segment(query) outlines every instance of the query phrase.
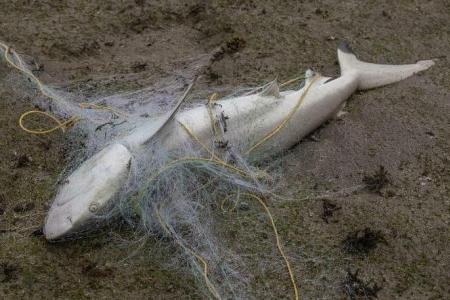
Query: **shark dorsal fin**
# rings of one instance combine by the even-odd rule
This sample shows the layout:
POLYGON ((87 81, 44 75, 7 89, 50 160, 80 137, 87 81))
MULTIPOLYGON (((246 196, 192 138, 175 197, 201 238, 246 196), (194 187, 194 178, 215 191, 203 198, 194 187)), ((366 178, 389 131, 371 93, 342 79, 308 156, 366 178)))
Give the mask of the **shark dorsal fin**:
POLYGON ((278 98, 281 97, 280 92, 279 86, 277 80, 275 80, 271 82, 262 90, 263 91, 259 94, 262 96, 270 96, 278 98))
POLYGON ((150 141, 152 139, 160 133, 165 126, 167 126, 174 117, 185 100, 187 96, 191 90, 194 84, 195 84, 196 79, 195 77, 193 81, 187 88, 182 96, 173 108, 168 112, 159 120, 157 125, 154 129, 154 132, 147 138, 146 142, 150 141))

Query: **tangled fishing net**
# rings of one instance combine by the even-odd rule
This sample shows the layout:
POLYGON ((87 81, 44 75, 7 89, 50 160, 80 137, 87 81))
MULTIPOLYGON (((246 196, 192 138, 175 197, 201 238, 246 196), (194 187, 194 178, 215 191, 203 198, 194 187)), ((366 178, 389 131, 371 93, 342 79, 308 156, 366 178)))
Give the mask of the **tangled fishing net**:
MULTIPOLYGON (((247 133, 252 128, 242 128, 241 139, 232 144, 223 138, 226 131, 226 118, 216 113, 214 108, 217 95, 213 94, 209 99, 193 102, 185 100, 182 109, 190 108, 200 105, 207 105, 211 120, 211 129, 214 138, 208 141, 201 141, 188 126, 181 124, 191 139, 180 148, 169 150, 162 147, 158 137, 132 153, 131 172, 127 183, 112 207, 98 215, 99 220, 115 222, 119 219, 142 237, 170 238, 178 248, 181 256, 191 270, 207 297, 219 299, 240 298, 253 298, 252 272, 257 272, 257 268, 249 269, 241 256, 232 250, 218 232, 217 220, 225 213, 232 213, 244 203, 252 202, 259 206, 272 230, 274 247, 279 256, 268 255, 268 259, 284 265, 294 298, 298 298, 299 294, 294 273, 282 245, 275 222, 267 203, 271 201, 280 201, 278 186, 280 179, 278 160, 261 160, 268 155, 260 153, 253 155, 252 150, 275 135, 281 127, 268 134, 265 139, 249 144, 247 133)), ((154 87, 120 94, 95 96, 83 101, 76 97, 76 93, 68 93, 59 88, 46 86, 32 73, 31 68, 20 55, 6 45, 0 44, 0 53, 8 64, 22 73, 29 79, 28 88, 32 90, 40 109, 24 113, 19 120, 21 128, 33 134, 45 134, 57 130, 67 131, 72 139, 82 141, 83 148, 72 149, 68 166, 61 176, 61 181, 84 161, 116 139, 128 135, 132 130, 170 110, 210 58, 204 57, 193 63, 191 73, 176 74, 163 78, 154 87), (28 117, 32 114, 46 115, 56 123, 51 129, 33 129, 26 126, 28 117)), ((242 89, 228 97, 262 92, 273 87, 274 82, 254 89, 242 89)))

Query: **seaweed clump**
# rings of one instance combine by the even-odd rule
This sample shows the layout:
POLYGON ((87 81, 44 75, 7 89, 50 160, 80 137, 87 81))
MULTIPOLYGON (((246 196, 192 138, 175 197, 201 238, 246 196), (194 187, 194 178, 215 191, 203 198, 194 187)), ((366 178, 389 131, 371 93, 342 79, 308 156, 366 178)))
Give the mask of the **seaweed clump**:
POLYGON ((323 209, 321 218, 327 223, 329 223, 329 219, 333 217, 334 213, 335 212, 341 209, 341 207, 336 204, 333 203, 328 200, 324 199, 323 202, 323 209))
POLYGON ((380 193, 383 188, 390 182, 389 175, 388 173, 383 166, 380 166, 378 170, 372 175, 367 175, 363 177, 363 183, 366 184, 368 190, 375 193, 380 193))
POLYGON ((354 273, 347 269, 347 273, 343 285, 343 289, 346 294, 350 300, 365 299, 376 299, 378 293, 382 288, 375 283, 370 286, 370 282, 365 282, 358 277, 359 269, 354 273))
POLYGON ((246 45, 246 41, 243 39, 239 37, 234 37, 226 42, 225 46, 223 47, 223 51, 224 53, 233 54, 239 51, 245 47, 246 45))
POLYGON ((4 214, 6 209, 6 201, 5 197, 3 193, 0 193, 0 216, 4 214))
POLYGON ((365 228, 364 230, 358 230, 354 232, 348 234, 347 238, 343 241, 343 245, 344 249, 347 253, 361 255, 367 255, 371 251, 375 249, 380 242, 386 243, 383 233, 380 231, 375 231, 369 228, 365 228))
POLYGON ((17 279, 17 274, 18 268, 14 265, 10 263, 5 262, 1 262, 3 263, 0 263, 0 283, 4 283, 12 281, 16 279, 17 279))

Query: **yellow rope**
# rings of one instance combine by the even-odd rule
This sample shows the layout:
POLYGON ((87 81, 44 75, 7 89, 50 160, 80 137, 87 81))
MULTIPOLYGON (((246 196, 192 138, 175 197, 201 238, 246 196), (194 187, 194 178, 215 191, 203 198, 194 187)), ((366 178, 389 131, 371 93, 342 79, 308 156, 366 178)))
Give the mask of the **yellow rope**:
POLYGON ((247 150, 244 154, 246 155, 264 143, 285 127, 287 123, 302 104, 309 90, 313 84, 320 76, 316 75, 311 81, 305 89, 305 90, 300 97, 297 103, 289 113, 282 121, 280 124, 279 124, 267 134, 259 141, 247 150))
POLYGON ((215 180, 213 179, 209 181, 198 188, 197 188, 193 191, 189 193, 189 196, 193 195, 198 192, 199 192, 204 189, 208 187, 213 184, 215 180))
POLYGON ((262 205, 266 212, 270 220, 276 239, 277 248, 278 248, 280 254, 284 260, 289 274, 290 278, 294 291, 294 299, 297 300, 299 299, 299 294, 294 274, 288 259, 284 252, 276 226, 272 215, 268 207, 263 200, 259 197, 253 194, 249 193, 243 193, 243 195, 250 197, 256 200, 262 205))
MULTIPOLYGON (((201 147, 205 150, 211 155, 211 159, 190 157, 175 160, 162 167, 161 169, 157 171, 155 175, 150 178, 149 182, 155 180, 160 174, 176 165, 177 163, 189 161, 201 161, 212 162, 220 165, 226 168, 228 168, 243 176, 247 176, 247 173, 233 166, 228 164, 216 156, 207 146, 203 144, 200 140, 187 126, 180 122, 179 121, 180 126, 184 129, 191 138, 201 145, 201 147)), ((203 276, 207 286, 212 295, 217 299, 221 299, 219 294, 213 285, 210 281, 208 275, 208 265, 206 261, 199 255, 176 239, 174 239, 181 247, 190 253, 198 259, 203 265, 203 276)), ((156 215, 160 223, 165 231, 170 235, 171 233, 167 226, 164 222, 160 216, 159 212, 156 208, 156 215)), ((202 188, 206 186, 212 182, 205 184, 202 188)))
MULTIPOLYGON (((216 156, 193 132, 190 128, 183 123, 179 122, 180 125, 192 139, 198 143, 205 151, 211 155, 211 159, 199 158, 184 158, 173 161, 157 172, 149 181, 152 181, 163 172, 179 162, 192 160, 193 161, 206 161, 216 163, 237 172, 241 175, 248 176, 248 173, 228 164, 216 156)), ((280 254, 285 262, 294 291, 294 299, 299 300, 299 294, 294 274, 292 268, 288 259, 284 252, 275 222, 271 213, 268 207, 261 198, 253 194, 247 193, 242 193, 256 200, 262 205, 270 220, 276 239, 276 243, 280 254)), ((249 150, 246 152, 248 153, 266 141, 283 128, 302 103, 309 89, 318 77, 317 75, 306 88, 295 107, 281 123, 264 138, 249 150)), ((214 287, 209 280, 208 275, 208 266, 206 261, 200 256, 175 239, 178 244, 197 258, 204 266, 203 274, 206 283, 212 295, 220 299, 220 297, 214 287)), ((216 100, 218 95, 215 93, 208 98, 208 113, 210 118, 213 134, 215 137, 217 133, 214 116, 212 112, 212 103, 216 100)), ((164 224, 157 209, 157 216, 159 221, 167 233, 170 233, 169 229, 164 224)), ((240 192, 238 187, 237 198, 233 206, 230 211, 235 210, 240 200, 240 192)), ((303 78, 304 77, 298 77, 281 84, 280 87, 286 85, 303 78)), ((222 202, 220 207, 223 212, 227 212, 224 208, 224 203, 232 196, 227 196, 222 202)))
MULTIPOLYGON (((185 125, 183 123, 179 122, 180 126, 184 129, 191 138, 198 143, 199 143, 202 148, 211 155, 211 159, 221 164, 221 165, 226 167, 232 169, 241 175, 247 177, 251 177, 249 173, 245 171, 231 165, 226 162, 213 153, 205 144, 201 142, 199 138, 195 135, 191 129, 185 125)), ((259 170, 259 169, 253 174, 255 174, 257 178, 270 178, 270 176, 263 170, 259 170)))
POLYGON ((182 122, 178 121, 178 122, 180 125, 192 139, 196 141, 204 150, 210 154, 212 158, 220 160, 205 144, 201 142, 199 138, 193 133, 193 131, 184 124, 182 122))
POLYGON ((12 66, 12 67, 25 74, 31 79, 33 80, 38 87, 39 91, 45 96, 55 101, 59 102, 60 100, 52 95, 46 92, 45 87, 37 77, 30 71, 24 66, 24 63, 20 56, 9 46, 4 44, 0 42, 0 46, 4 48, 4 57, 8 64, 12 66), (10 57, 10 53, 19 63, 19 65, 17 65, 10 57))
MULTIPOLYGON (((205 259, 191 249, 186 246, 180 241, 178 239, 174 238, 175 242, 181 247, 187 251, 203 264, 203 276, 206 284, 210 292, 214 297, 218 299, 222 299, 220 295, 217 291, 216 289, 209 279, 208 274, 208 265, 205 259)), ((158 220, 165 232, 169 235, 173 235, 171 231, 169 229, 167 223, 163 221, 161 217, 158 209, 155 209, 156 215, 158 220)))
MULTIPOLYGON (((230 212, 236 210, 238 203, 239 205, 240 199, 240 188, 238 187, 236 192, 237 198, 233 206, 229 210, 230 212)), ((227 211, 224 207, 226 201, 232 197, 234 195, 232 194, 225 197, 221 204, 221 208, 222 212, 227 212, 227 211)))
MULTIPOLYGON (((19 119, 19 127, 26 132, 39 135, 44 134, 48 134, 57 130, 60 129, 64 132, 67 127, 73 125, 82 119, 78 116, 73 116, 67 120, 62 122, 49 113, 41 111, 31 110, 33 111, 28 111, 22 114, 19 119), (24 118, 33 114, 41 114, 51 119, 57 123, 56 127, 44 130, 35 130, 26 128, 23 124, 24 118)), ((59 98, 46 91, 45 87, 39 79, 29 70, 25 66, 25 64, 19 54, 9 46, 1 42, 0 43, 0 47, 4 48, 4 58, 9 65, 28 76, 37 86, 42 95, 56 102, 62 102, 59 98), (14 62, 11 58, 12 56, 18 63, 14 62)), ((92 109, 109 111, 117 116, 127 117, 127 116, 123 111, 106 106, 83 102, 79 104, 80 108, 85 109, 92 109)))
POLYGON ((286 81, 280 84, 279 86, 280 88, 290 84, 299 80, 304 79, 305 79, 305 76, 300 76, 295 78, 294 78, 286 81))
POLYGON ((19 127, 23 130, 28 133, 39 135, 43 134, 47 134, 57 130, 60 129, 65 133, 65 129, 79 121, 79 117, 72 117, 62 122, 52 115, 46 112, 34 110, 30 111, 28 111, 22 114, 19 119, 19 127), (45 116, 51 119, 57 123, 57 124, 59 124, 52 128, 43 130, 38 130, 30 129, 26 128, 23 124, 24 118, 33 114, 40 114, 45 116))
MULTIPOLYGON (((194 141, 200 144, 203 149, 211 155, 211 159, 201 158, 183 158, 171 162, 158 171, 149 181, 152 181, 163 172, 180 162, 192 160, 193 161, 206 161, 215 163, 231 169, 244 176, 248 176, 248 173, 228 164, 219 158, 204 144, 200 140, 187 126, 180 122, 179 123, 180 125, 194 141)), ((294 291, 294 299, 299 300, 299 294, 295 279, 295 276, 288 259, 283 250, 277 228, 271 213, 269 209, 262 199, 253 194, 247 193, 242 194, 254 198, 263 206, 270 220, 276 239, 277 248, 285 262, 294 291)), ((208 266, 206 261, 200 256, 176 240, 177 243, 197 258, 204 266, 204 273, 205 281, 212 294, 216 297, 218 297, 217 291, 215 289, 211 284, 208 278, 208 266)), ((238 197, 234 205, 230 210, 231 211, 236 208, 240 200, 240 192, 238 187, 238 197)), ((221 210, 225 213, 224 204, 231 196, 227 196, 221 203, 221 210)), ((160 223, 163 225, 161 218, 158 216, 159 212, 157 214, 160 223)), ((167 227, 165 230, 168 231, 167 227)))
MULTIPOLYGON (((33 110, 23 113, 19 119, 19 124, 20 128, 29 133, 36 134, 47 134, 60 129, 64 132, 67 127, 74 124, 82 118, 74 116, 62 122, 52 115, 46 112, 33 110), (58 124, 51 129, 41 130, 32 130, 27 128, 22 124, 25 117, 32 114, 40 114, 50 118, 58 124)), ((17 53, 8 46, 0 42, 0 46, 5 49, 4 58, 11 66, 29 76, 36 84, 40 90, 41 94, 55 101, 60 102, 58 98, 46 92, 45 87, 37 77, 30 71, 25 68, 23 61, 17 53), (9 56, 10 52, 20 64, 14 63, 9 56)), ((195 140, 211 155, 211 159, 201 158, 184 158, 173 161, 160 170, 150 181, 153 181, 158 175, 180 162, 187 161, 202 161, 215 163, 232 170, 241 175, 246 176, 246 172, 226 163, 220 159, 197 138, 188 127, 181 123, 180 124, 188 133, 195 140)), ((298 291, 292 269, 288 260, 283 250, 274 220, 269 209, 262 199, 253 194, 247 193, 243 194, 255 199, 263 206, 271 222, 275 235, 278 249, 286 264, 294 290, 295 300, 299 299, 298 291)), ((294 109, 288 115, 280 124, 260 141, 250 148, 246 153, 247 154, 260 145, 269 139, 285 126, 285 125, 296 111, 303 101, 310 87, 317 78, 314 78, 305 90, 294 109)), ((208 264, 203 258, 192 250, 188 248, 175 238, 176 242, 199 260, 203 265, 203 275, 207 286, 213 296, 218 299, 222 299, 208 277, 208 264)), ((105 106, 87 103, 79 103, 81 109, 93 109, 109 111, 118 115, 126 115, 119 110, 105 106)), ((216 93, 209 98, 208 105, 208 111, 211 121, 214 135, 216 135, 215 121, 212 112, 212 103, 218 98, 216 93)), ((168 234, 172 234, 162 219, 158 210, 156 210, 156 215, 161 225, 168 234)), ((300 77, 293 79, 281 84, 280 87, 284 86, 300 79, 300 77)), ((235 209, 239 201, 239 193, 233 209, 235 209)), ((222 203, 221 207, 223 210, 223 205, 227 198, 222 203)))
POLYGON ((220 163, 221 165, 234 170, 238 173, 244 176, 249 177, 250 175, 246 172, 245 171, 231 165, 227 163, 217 156, 203 143, 200 140, 193 132, 190 128, 183 124, 184 123, 179 122, 179 123, 192 139, 199 143, 201 147, 211 155, 211 159, 220 163))
POLYGON ((99 110, 108 111, 114 114, 119 117, 121 116, 123 117, 127 117, 127 114, 124 112, 115 108, 104 105, 100 105, 93 103, 81 102, 83 103, 79 103, 80 108, 85 109, 92 109, 99 110))

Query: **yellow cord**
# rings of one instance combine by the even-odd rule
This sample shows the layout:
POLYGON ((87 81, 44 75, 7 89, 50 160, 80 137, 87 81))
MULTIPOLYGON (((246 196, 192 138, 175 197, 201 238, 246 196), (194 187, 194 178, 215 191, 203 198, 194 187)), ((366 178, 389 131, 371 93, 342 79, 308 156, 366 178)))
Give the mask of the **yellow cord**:
POLYGON ((267 134, 259 141, 247 150, 244 154, 246 155, 264 143, 285 127, 287 123, 302 104, 309 90, 313 84, 320 76, 316 75, 311 81, 305 89, 305 90, 300 97, 297 103, 294 107, 289 113, 282 121, 280 124, 279 124, 267 134))
MULTIPOLYGON (((179 246, 187 251, 203 264, 203 276, 206 284, 211 294, 217 299, 222 299, 220 295, 217 291, 216 289, 209 279, 208 274, 208 265, 205 259, 191 249, 186 246, 180 241, 178 239, 174 238, 175 241, 179 246)), ((158 209, 155 209, 156 215, 159 222, 164 230, 168 235, 172 235, 172 234, 168 227, 167 223, 164 222, 161 217, 158 209)))
POLYGON ((268 207, 263 200, 259 197, 253 194, 249 193, 243 193, 243 195, 250 197, 256 200, 262 205, 266 212, 270 220, 276 239, 277 248, 278 248, 280 254, 284 260, 289 274, 290 278, 294 291, 294 299, 297 300, 299 299, 299 294, 294 274, 288 259, 284 252, 276 226, 274 220, 270 211, 268 207))
MULTIPOLYGON (((236 194, 237 196, 236 200, 232 207, 228 211, 230 212, 236 210, 238 203, 239 205, 240 199, 240 189, 238 186, 236 194)), ((223 213, 227 212, 227 211, 224 207, 226 201, 230 199, 233 195, 234 194, 232 194, 225 197, 221 204, 221 209, 223 213)))
MULTIPOLYGON (((26 132, 37 135, 48 134, 57 130, 60 129, 64 132, 67 127, 72 125, 81 120, 81 117, 73 116, 65 121, 61 121, 49 113, 41 111, 31 110, 33 111, 28 111, 22 114, 19 119, 19 127, 26 132), (35 130, 26 128, 23 124, 24 118, 33 114, 41 114, 51 119, 57 123, 56 127, 44 130, 35 130)), ((61 100, 50 93, 46 91, 45 87, 42 83, 31 71, 27 69, 20 55, 9 46, 1 42, 0 43, 0 47, 4 48, 4 57, 7 63, 19 71, 27 75, 37 86, 42 95, 56 102, 61 102, 61 100), (14 57, 19 63, 15 63, 10 57, 14 57)), ((85 109, 92 109, 109 111, 117 116, 127 117, 127 116, 123 111, 106 106, 83 102, 79 104, 80 108, 85 109)))
POLYGON ((72 117, 67 120, 62 122, 52 115, 46 112, 34 110, 32 111, 28 111, 22 114, 19 119, 19 127, 26 132, 29 133, 38 135, 47 134, 57 130, 60 129, 65 133, 65 129, 74 124, 81 119, 78 118, 80 117, 72 117), (24 118, 33 114, 40 114, 45 116, 51 119, 57 123, 57 124, 59 124, 52 128, 43 130, 35 130, 26 128, 23 124, 24 118))
POLYGON ((213 184, 215 180, 213 179, 209 181, 198 188, 197 188, 193 191, 189 193, 189 196, 193 195, 198 192, 199 192, 204 189, 208 187, 212 184, 213 184))
POLYGON ((12 67, 25 74, 31 79, 33 80, 38 87, 39 91, 45 96, 55 101, 60 102, 60 100, 52 95, 48 93, 45 91, 45 87, 37 77, 30 71, 24 66, 24 63, 20 56, 10 47, 0 42, 0 46, 4 48, 4 57, 8 64, 10 64, 12 67), (19 62, 19 66, 13 61, 11 59, 9 55, 9 54, 13 55, 15 59, 19 62))
POLYGON ((182 122, 178 121, 178 122, 180 125, 192 139, 196 141, 205 151, 211 155, 211 159, 212 158, 220 160, 205 144, 201 142, 199 138, 193 133, 193 131, 184 124, 182 122))
POLYGON ((103 105, 99 105, 94 103, 81 102, 83 103, 79 103, 80 108, 85 109, 92 109, 99 110, 108 111, 114 114, 119 117, 121 116, 123 117, 127 117, 127 115, 126 113, 122 111, 108 106, 103 105))
POLYGON ((286 81, 280 84, 279 86, 280 88, 290 84, 299 80, 304 79, 305 79, 305 76, 300 76, 295 78, 294 78, 286 81))
MULTIPOLYGON (((184 124, 179 122, 180 126, 186 131, 188 135, 202 147, 205 151, 211 155, 211 159, 201 158, 184 158, 172 161, 157 172, 150 180, 150 182, 157 178, 161 173, 169 169, 180 162, 189 161, 204 161, 216 163, 232 170, 243 176, 248 176, 248 173, 228 164, 216 156, 193 132, 193 131, 184 124)), ((253 194, 247 193, 242 194, 257 200, 262 205, 270 220, 276 239, 276 243, 280 254, 284 260, 287 268, 294 291, 294 299, 299 300, 299 294, 294 274, 292 268, 288 259, 284 252, 275 222, 269 209, 262 199, 253 194)), ((221 299, 215 288, 211 283, 208 277, 208 264, 202 257, 184 245, 176 239, 175 240, 181 247, 189 252, 199 260, 203 265, 203 275, 207 286, 213 296, 219 299, 221 299)), ((216 132, 214 125, 215 123, 210 104, 216 97, 214 93, 209 99, 208 104, 208 111, 212 125, 214 135, 216 132)), ((285 120, 286 123, 298 108, 302 102, 309 88, 315 80, 314 78, 313 80, 302 95, 298 103, 294 109, 285 120)), ((162 220, 158 210, 156 210, 156 214, 159 221, 166 232, 170 234, 169 230, 162 220)), ((240 192, 239 188, 237 193, 238 197, 234 205, 229 211, 236 209, 236 208, 240 200, 240 192)), ((221 202, 221 210, 225 212, 224 206, 225 202, 232 196, 228 196, 221 202)), ((284 124, 280 124, 278 129, 274 130, 273 135, 284 127, 284 124)), ((263 141, 264 143, 268 138, 263 141)))
MULTIPOLYGON (((64 132, 67 127, 73 125, 82 118, 74 116, 62 122, 52 115, 46 112, 33 110, 23 113, 19 119, 19 124, 20 128, 29 133, 36 134, 47 134, 60 129, 64 132), (24 118, 32 114, 40 114, 52 119, 58 125, 50 129, 42 130, 34 130, 26 128, 23 124, 24 118)), ((37 85, 41 94, 55 101, 60 102, 58 98, 46 92, 45 87, 37 77, 30 71, 25 68, 22 60, 18 54, 8 46, 0 42, 0 46, 5 49, 4 58, 11 66, 29 76, 37 85), (9 56, 11 52, 18 61, 19 65, 13 62, 9 56)), ((232 170, 241 175, 247 175, 247 173, 221 160, 198 139, 184 124, 180 123, 181 125, 188 133, 194 139, 211 155, 211 159, 199 158, 186 158, 173 161, 159 171, 156 176, 152 177, 150 181, 153 181, 157 176, 177 163, 184 161, 203 161, 216 163, 232 170)), ((264 208, 270 220, 276 239, 278 249, 286 264, 294 290, 295 300, 299 299, 298 291, 292 269, 288 260, 283 250, 274 220, 269 209, 262 199, 253 194, 247 193, 242 193, 258 201, 264 208)), ((250 148, 246 153, 247 154, 270 138, 283 128, 302 103, 310 87, 317 78, 314 78, 305 90, 294 109, 288 115, 280 124, 260 141, 250 148)), ((203 275, 207 286, 213 296, 218 299, 222 299, 208 277, 208 264, 203 258, 192 250, 188 248, 175 238, 176 242, 199 260, 203 265, 203 275)), ((123 112, 109 107, 95 104, 85 103, 79 103, 80 107, 84 109, 93 109, 109 111, 118 115, 125 115, 123 112)), ((212 112, 212 104, 218 96, 214 94, 209 98, 208 105, 208 110, 212 125, 214 136, 217 132, 215 125, 215 121, 212 112)), ((160 216, 159 210, 156 210, 156 215, 160 223, 166 232, 170 235, 170 231, 160 216)), ((300 77, 288 81, 280 85, 281 87, 300 79, 300 77)), ((239 194, 233 209, 235 209, 239 200, 239 194)), ((222 203, 221 207, 223 210, 223 205, 227 198, 222 203)))
MULTIPOLYGON (((191 138, 198 143, 199 143, 202 148, 211 155, 211 160, 221 164, 221 165, 231 169, 235 171, 241 175, 247 177, 251 177, 249 173, 245 171, 231 165, 226 162, 213 153, 205 144, 201 142, 199 138, 195 135, 191 129, 185 125, 183 123, 179 122, 180 126, 184 129, 191 138)), ((265 178, 267 179, 271 177, 263 170, 257 170, 256 172, 252 172, 256 175, 257 178, 265 178)))

